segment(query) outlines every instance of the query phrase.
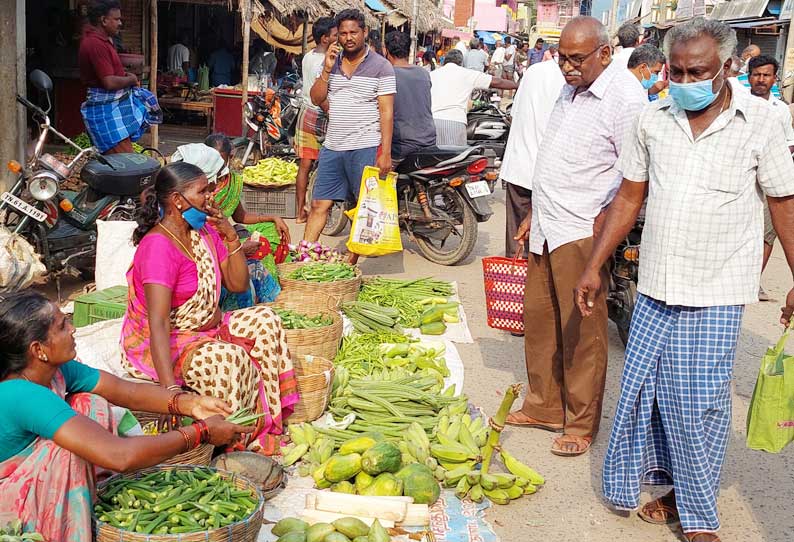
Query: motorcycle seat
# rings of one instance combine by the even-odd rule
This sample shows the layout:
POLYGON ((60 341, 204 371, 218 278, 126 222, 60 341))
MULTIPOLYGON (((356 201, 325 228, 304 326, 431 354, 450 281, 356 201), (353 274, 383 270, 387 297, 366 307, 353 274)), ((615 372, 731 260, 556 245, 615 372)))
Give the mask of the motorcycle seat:
POLYGON ((430 147, 408 154, 400 163, 395 170, 399 173, 409 173, 429 167, 443 167, 459 163, 467 159, 470 155, 479 150, 477 146, 441 146, 437 147, 430 147))

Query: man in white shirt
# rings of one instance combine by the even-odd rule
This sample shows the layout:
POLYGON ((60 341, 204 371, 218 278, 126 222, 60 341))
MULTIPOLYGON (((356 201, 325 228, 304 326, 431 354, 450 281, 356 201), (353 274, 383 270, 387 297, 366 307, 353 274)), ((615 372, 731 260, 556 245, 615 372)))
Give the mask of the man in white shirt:
POLYGON ((470 42, 470 49, 464 56, 464 66, 465 68, 480 72, 485 72, 489 64, 488 54, 482 49, 482 46, 477 38, 473 38, 470 42))
POLYGON ((519 87, 516 83, 471 70, 462 67, 463 61, 463 55, 458 51, 453 49, 446 54, 443 66, 430 73, 432 83, 431 94, 433 118, 436 126, 437 138, 437 146, 465 146, 467 142, 466 135, 468 103, 474 90, 490 88, 509 90, 513 90, 519 87))
MULTIPOLYGON (((576 287, 576 302, 583 316, 590 313, 594 295, 607 287, 598 272, 632 228, 647 195, 647 211, 643 234, 637 297, 623 369, 620 393, 602 476, 604 497, 612 506, 625 511, 638 508, 642 484, 672 485, 674 490, 640 508, 639 517, 657 525, 680 523, 687 542, 719 542, 720 519, 717 508, 721 472, 732 433, 731 392, 737 346, 745 304, 756 302, 762 256, 763 196, 764 192, 788 262, 794 263, 794 165, 789 155, 783 130, 771 108, 726 80, 737 41, 735 31, 719 21, 699 17, 673 27, 665 37, 665 51, 670 67, 670 97, 645 107, 627 138, 618 165, 624 177, 591 257, 576 287)), ((794 309, 794 290, 790 291, 779 321, 786 325, 794 309)), ((651 539, 650 534, 633 539, 651 539)))
POLYGON ((509 80, 513 79, 515 68, 515 60, 517 48, 510 37, 506 37, 505 40, 506 45, 505 52, 505 58, 503 66, 503 77, 509 80))
POLYGON ((465 41, 461 40, 458 36, 453 39, 453 48, 459 51, 465 56, 468 50, 465 41))
MULTIPOLYGON (((772 106, 782 123, 789 151, 794 152, 794 127, 792 127, 792 118, 788 105, 772 95, 772 88, 776 81, 779 64, 775 58, 767 55, 760 55, 751 58, 748 63, 748 78, 751 94, 767 101, 772 106)), ((773 226, 769 207, 765 203, 764 216, 764 250, 762 268, 763 272, 770 258, 777 235, 773 226)), ((764 288, 759 287, 759 301, 766 301, 770 299, 764 288)))
POLYGON ((525 255, 525 249, 514 240, 520 223, 526 215, 531 203, 532 177, 539 148, 552 111, 565 81, 557 63, 553 62, 542 62, 531 66, 524 72, 528 77, 523 77, 515 96, 512 107, 513 122, 500 171, 500 178, 507 182, 506 197, 506 219, 505 248, 506 256, 513 256, 519 249, 525 255))
POLYGON ((490 63, 492 76, 502 79, 506 53, 503 43, 500 39, 497 38, 494 51, 492 54, 490 63))
POLYGON ((190 52, 186 44, 189 43, 189 35, 184 31, 180 36, 180 40, 169 48, 168 53, 168 71, 176 74, 181 73, 187 76, 189 72, 190 52))
POLYGON ((613 57, 613 61, 625 68, 634 49, 640 45, 643 36, 638 25, 634 23, 625 23, 617 31, 616 36, 618 40, 618 45, 622 48, 613 57))

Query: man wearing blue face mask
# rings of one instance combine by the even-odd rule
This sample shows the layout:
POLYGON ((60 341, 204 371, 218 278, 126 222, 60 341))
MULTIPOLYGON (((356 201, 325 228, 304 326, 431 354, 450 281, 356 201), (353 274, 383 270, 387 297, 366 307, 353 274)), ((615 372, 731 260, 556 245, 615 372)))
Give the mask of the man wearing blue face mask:
POLYGON ((648 94, 649 101, 654 101, 658 98, 658 94, 667 87, 667 80, 659 80, 659 74, 662 70, 666 61, 663 52, 656 47, 650 44, 644 44, 634 49, 628 61, 628 68, 641 84, 648 94))
MULTIPOLYGON (((593 295, 603 290, 599 270, 630 231, 647 195, 647 211, 643 234, 637 299, 626 353, 620 395, 603 470, 603 491, 608 502, 623 511, 638 508, 641 484, 672 485, 674 490, 640 508, 639 518, 658 525, 679 522, 688 542, 720 542, 717 499, 731 426, 731 382, 744 305, 757 302, 763 240, 763 193, 767 198, 772 219, 788 261, 794 266, 794 169, 780 120, 769 104, 739 89, 740 83, 728 82, 732 55, 737 43, 735 31, 719 21, 698 17, 671 29, 665 37, 665 52, 669 60, 670 97, 646 106, 628 137, 617 165, 625 177, 607 215, 606 224, 574 292, 581 314, 590 315, 593 295)), ((790 290, 779 322, 787 325, 794 310, 794 289, 790 290)))

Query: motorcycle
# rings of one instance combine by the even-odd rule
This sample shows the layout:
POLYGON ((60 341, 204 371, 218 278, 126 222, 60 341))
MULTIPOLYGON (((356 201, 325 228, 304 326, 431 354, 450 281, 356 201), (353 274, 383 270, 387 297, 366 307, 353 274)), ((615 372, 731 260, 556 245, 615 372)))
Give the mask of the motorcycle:
POLYGON ((628 341, 630 325, 636 301, 638 276, 640 244, 645 219, 641 216, 626 238, 616 249, 613 259, 607 300, 608 316, 616 324, 621 341, 625 347, 628 341))
POLYGON ((12 188, 0 196, 0 214, 3 226, 26 239, 41 258, 48 273, 57 280, 64 274, 89 278, 94 274, 97 235, 96 220, 134 220, 141 192, 153 183, 161 162, 151 157, 136 153, 102 156, 95 147, 83 149, 52 126, 48 115, 51 108, 50 94, 53 87, 51 79, 43 71, 35 70, 30 75, 31 84, 47 96, 48 108, 44 110, 18 94, 16 100, 26 108, 40 124, 40 133, 35 145, 32 157, 24 167, 15 161, 9 162, 9 169, 18 175, 12 188), (78 152, 67 165, 50 154, 42 152, 51 132, 78 152), (83 167, 80 176, 87 186, 79 192, 65 190, 60 186, 72 176, 77 166, 85 158, 90 158, 83 167))
MULTIPOLYGON (((432 147, 408 155, 394 168, 397 175, 398 216, 401 230, 407 232, 416 243, 425 258, 440 265, 455 265, 466 259, 475 247, 478 235, 478 223, 485 222, 493 215, 488 199, 492 191, 489 181, 484 177, 489 162, 479 147, 432 147)), ((323 234, 331 236, 342 234, 349 220, 344 211, 354 208, 357 202, 335 202, 332 207, 323 234)), ((315 171, 310 180, 310 191, 314 183, 315 171)))
POLYGON ((235 139, 233 143, 233 159, 237 168, 257 164, 263 157, 274 156, 294 158, 294 139, 301 102, 301 84, 297 74, 291 74, 283 79, 277 89, 268 88, 269 74, 259 73, 259 92, 243 109, 244 118, 249 132, 243 137, 235 139))
POLYGON ((509 114, 502 111, 499 106, 499 101, 492 100, 496 97, 493 91, 487 92, 483 90, 478 90, 475 96, 474 104, 467 116, 467 145, 472 146, 479 146, 484 150, 485 156, 489 158, 488 170, 498 174, 504 156, 511 125, 511 118, 509 114), (487 98, 490 94, 491 98, 487 98))

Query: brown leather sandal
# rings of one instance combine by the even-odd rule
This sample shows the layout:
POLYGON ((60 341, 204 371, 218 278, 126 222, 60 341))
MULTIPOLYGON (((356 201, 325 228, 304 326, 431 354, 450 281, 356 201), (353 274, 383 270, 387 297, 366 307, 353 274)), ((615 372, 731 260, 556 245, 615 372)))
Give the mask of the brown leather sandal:
POLYGON ((720 537, 716 533, 712 532, 690 532, 688 533, 684 533, 684 536, 688 542, 721 542, 720 537))
POLYGON ((679 516, 676 505, 674 491, 672 490, 664 496, 647 503, 642 507, 638 513, 638 517, 646 522, 657 525, 663 525, 675 523, 679 521, 679 516))
POLYGON ((540 429, 553 432, 563 432, 563 424, 558 424, 543 422, 530 417, 519 410, 509 413, 505 423, 508 425, 540 429))
POLYGON ((572 457, 582 455, 588 451, 592 443, 592 437, 587 437, 565 434, 554 440, 551 450, 552 454, 565 457, 572 457), (563 448, 567 444, 575 444, 578 448, 575 450, 568 450, 563 448))

